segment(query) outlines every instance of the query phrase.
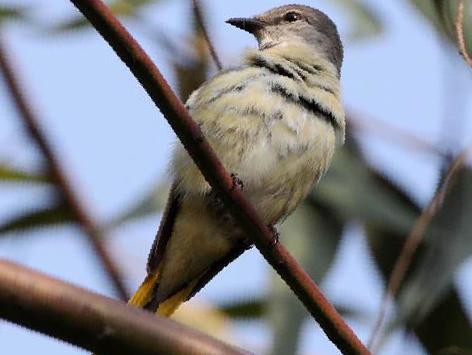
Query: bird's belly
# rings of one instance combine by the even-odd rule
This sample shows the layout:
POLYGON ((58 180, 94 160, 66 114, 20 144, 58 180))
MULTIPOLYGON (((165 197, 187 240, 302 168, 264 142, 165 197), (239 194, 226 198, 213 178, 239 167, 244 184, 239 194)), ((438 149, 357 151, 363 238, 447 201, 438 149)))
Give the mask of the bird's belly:
POLYGON ((272 125, 269 142, 265 144, 265 148, 248 155, 248 159, 243 162, 241 171, 245 171, 246 191, 247 195, 257 207, 266 223, 271 224, 277 223, 291 213, 306 196, 312 186, 326 171, 333 155, 335 146, 335 135, 333 127, 324 121, 312 116, 299 115, 291 121, 285 121, 277 122, 272 125))

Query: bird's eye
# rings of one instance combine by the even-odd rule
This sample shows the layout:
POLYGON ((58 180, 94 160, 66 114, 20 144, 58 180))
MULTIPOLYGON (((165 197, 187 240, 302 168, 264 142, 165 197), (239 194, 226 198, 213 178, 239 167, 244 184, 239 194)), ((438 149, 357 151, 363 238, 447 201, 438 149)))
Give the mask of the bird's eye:
POLYGON ((292 11, 287 13, 284 16, 284 20, 289 22, 293 22, 297 21, 301 19, 301 15, 299 13, 292 11))

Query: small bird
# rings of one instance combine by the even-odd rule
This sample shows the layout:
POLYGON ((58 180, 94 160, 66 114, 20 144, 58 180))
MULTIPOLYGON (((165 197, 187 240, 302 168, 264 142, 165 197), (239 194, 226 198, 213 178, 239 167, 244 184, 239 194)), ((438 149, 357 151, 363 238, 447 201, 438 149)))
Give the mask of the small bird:
MULTIPOLYGON (((258 49, 248 49, 240 66, 221 71, 189 96, 186 106, 228 171, 234 173, 235 181, 243 183, 243 193, 252 202, 267 225, 276 228, 299 204, 328 168, 337 144, 344 143, 345 119, 340 94, 340 75, 343 58, 343 47, 335 24, 322 12, 309 6, 289 5, 275 8, 251 18, 231 18, 228 23, 254 35, 258 42, 258 49)), ((226 266, 251 246, 251 242, 216 196, 181 144, 176 144, 170 166, 173 182, 166 209, 148 259, 146 278, 129 302, 133 306, 144 308, 163 316, 170 316, 181 303, 189 299, 226 266)))

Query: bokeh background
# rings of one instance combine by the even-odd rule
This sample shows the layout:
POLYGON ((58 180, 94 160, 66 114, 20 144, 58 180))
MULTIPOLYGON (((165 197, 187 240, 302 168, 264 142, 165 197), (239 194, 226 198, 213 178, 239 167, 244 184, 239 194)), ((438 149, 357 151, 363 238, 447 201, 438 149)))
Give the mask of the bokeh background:
MULTIPOLYGON (((455 0, 411 0, 391 1, 369 0, 298 1, 325 11, 338 25, 346 49, 342 76, 344 100, 349 117, 347 145, 337 153, 327 177, 282 228, 282 240, 321 286, 363 341, 367 340, 378 315, 387 277, 420 211, 433 196, 451 158, 472 142, 472 68, 467 67, 458 53, 454 36, 455 0)), ((165 168, 175 136, 150 99, 118 58, 68 1, 2 0, 0 7, 0 37, 33 109, 74 189, 100 229, 98 233, 121 271, 126 287, 132 292, 144 277, 146 257, 159 223, 169 184, 165 168)), ((427 232, 397 299, 388 309, 386 331, 381 338, 380 354, 469 354, 472 350, 472 172, 468 163, 427 232)), ((117 296, 96 255, 51 180, 43 157, 31 140, 2 81, 0 88, 0 257, 21 263, 113 298, 117 296)), ((230 265, 177 314, 176 318, 249 350, 263 354, 337 354, 335 348, 254 248, 230 265)), ((152 57, 182 99, 216 70, 194 18, 190 0, 113 0, 108 2, 152 57)), ((285 2, 272 0, 248 1, 205 1, 201 1, 205 22, 224 66, 236 65, 244 48, 257 45, 251 36, 223 23, 229 17, 254 15, 285 2)), ((86 354, 82 350, 0 320, 0 342, 3 354, 86 354)), ((466 1, 465 39, 472 36, 471 10, 466 1)))

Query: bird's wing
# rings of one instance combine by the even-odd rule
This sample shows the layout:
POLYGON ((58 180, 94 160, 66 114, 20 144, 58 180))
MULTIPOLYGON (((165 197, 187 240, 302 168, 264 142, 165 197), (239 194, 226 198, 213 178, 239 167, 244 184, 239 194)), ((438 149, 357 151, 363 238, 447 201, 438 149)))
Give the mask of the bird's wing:
POLYGON ((156 237, 154 241, 148 256, 147 269, 148 275, 156 271, 158 267, 166 248, 166 246, 172 234, 172 232, 181 203, 182 197, 176 189, 176 184, 174 183, 171 187, 167 202, 156 237))
POLYGON ((186 300, 188 300, 196 294, 210 281, 222 270, 241 255, 247 250, 251 248, 252 244, 246 240, 241 240, 232 248, 230 252, 220 259, 212 264, 203 275, 199 277, 198 281, 187 298, 186 300))

